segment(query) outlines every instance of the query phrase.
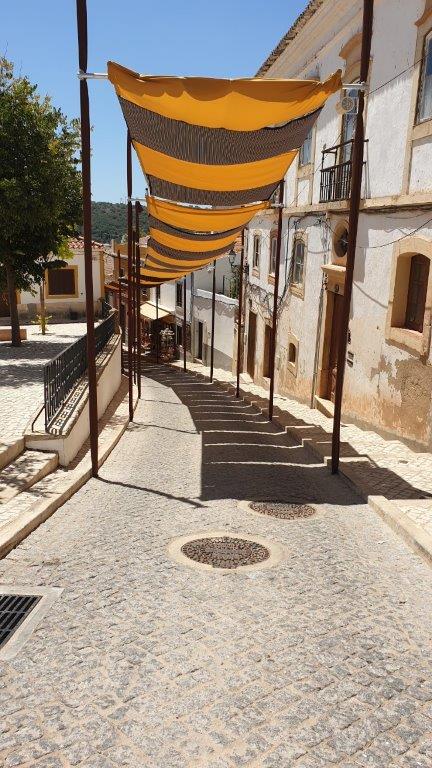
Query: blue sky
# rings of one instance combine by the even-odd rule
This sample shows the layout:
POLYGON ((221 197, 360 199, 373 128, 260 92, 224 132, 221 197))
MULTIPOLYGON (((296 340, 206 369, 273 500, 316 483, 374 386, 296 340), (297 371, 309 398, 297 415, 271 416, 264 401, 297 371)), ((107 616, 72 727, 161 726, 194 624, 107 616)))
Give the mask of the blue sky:
MULTIPOLYGON (((139 71, 151 74, 197 75, 220 77, 237 77, 252 76, 306 4, 306 0, 165 0, 133 2, 126 0, 87 0, 89 24, 89 71, 106 71, 106 60, 112 59, 139 71)), ((78 116, 79 103, 78 96, 75 0, 15 0, 2 4, 0 31, 0 51, 15 63, 16 69, 38 84, 41 93, 51 95, 54 103, 70 117, 78 116)), ((92 196, 94 200, 120 201, 125 198, 125 126, 112 86, 106 81, 90 82, 92 137, 92 196)), ((136 163, 134 169, 134 194, 143 194, 146 183, 136 163)))

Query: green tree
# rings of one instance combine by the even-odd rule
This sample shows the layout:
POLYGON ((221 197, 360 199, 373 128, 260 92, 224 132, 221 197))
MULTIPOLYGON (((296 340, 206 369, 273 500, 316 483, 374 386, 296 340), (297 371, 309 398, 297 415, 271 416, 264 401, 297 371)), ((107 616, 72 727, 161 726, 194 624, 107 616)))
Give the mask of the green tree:
POLYGON ((75 233, 82 217, 81 196, 81 175, 79 169, 79 124, 77 120, 70 121, 53 106, 49 97, 41 98, 35 88, 26 77, 14 77, 13 65, 4 58, 0 60, 0 289, 7 287, 11 315, 12 345, 20 345, 20 333, 16 297, 16 290, 30 289, 44 280, 46 266, 51 254, 56 257, 68 236, 75 233))

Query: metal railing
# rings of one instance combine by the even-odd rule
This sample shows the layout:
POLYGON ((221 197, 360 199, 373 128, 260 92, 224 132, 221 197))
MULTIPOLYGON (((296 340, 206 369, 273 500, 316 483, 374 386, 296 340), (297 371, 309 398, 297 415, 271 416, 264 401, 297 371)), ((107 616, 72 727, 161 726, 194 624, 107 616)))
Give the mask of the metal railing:
MULTIPOLYGON (((87 337, 85 334, 44 366, 44 392, 45 428, 48 432, 50 424, 58 414, 66 399, 87 369, 87 337)), ((102 351, 116 330, 116 313, 114 311, 95 328, 95 347, 96 357, 102 351)))
POLYGON ((103 319, 108 317, 110 313, 113 308, 105 298, 101 298, 101 316, 103 319))
POLYGON ((351 154, 354 140, 350 140, 323 150, 322 155, 321 177, 320 188, 320 203, 326 203, 349 199, 351 188, 352 166, 351 154), (325 162, 329 155, 333 155, 334 164, 326 167, 324 166, 325 162), (341 162, 337 162, 338 158, 348 155, 348 159, 341 162), (344 152, 344 147, 350 147, 350 152, 344 152))

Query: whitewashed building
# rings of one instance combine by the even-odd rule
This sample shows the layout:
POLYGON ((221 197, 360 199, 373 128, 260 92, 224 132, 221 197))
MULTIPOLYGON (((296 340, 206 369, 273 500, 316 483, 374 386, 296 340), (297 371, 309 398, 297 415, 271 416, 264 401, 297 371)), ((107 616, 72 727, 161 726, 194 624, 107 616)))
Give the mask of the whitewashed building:
MULTIPOLYGON (((431 447, 432 443, 431 393, 432 389, 431 324, 432 299, 432 37, 432 0, 376 0, 366 111, 365 163, 348 344, 343 409, 344 417, 431 447)), ((341 94, 333 96, 326 104, 311 135, 287 175, 284 194, 283 241, 280 274, 280 299, 276 359, 276 391, 332 413, 336 358, 345 272, 351 168, 351 142, 355 125, 355 113, 340 115, 335 108, 341 94)), ((363 2, 359 0, 312 0, 258 72, 262 77, 324 78, 342 68, 344 85, 359 80, 363 2)), ((249 274, 246 288, 244 368, 261 386, 268 384, 271 314, 274 278, 271 255, 276 233, 276 213, 273 209, 251 221, 246 237, 249 274)))
MULTIPOLYGON (((69 238, 68 245, 71 252, 71 256, 64 267, 47 270, 44 285, 45 312, 55 320, 77 320, 85 316, 86 306, 84 244, 82 237, 69 238)), ((105 273, 105 253, 103 244, 92 241, 92 259, 94 310, 97 315, 101 312, 104 295, 105 273)), ((32 321, 41 311, 39 286, 35 285, 31 291, 21 291, 17 292, 19 316, 22 322, 32 321)), ((5 313, 9 312, 7 306, 5 313)))

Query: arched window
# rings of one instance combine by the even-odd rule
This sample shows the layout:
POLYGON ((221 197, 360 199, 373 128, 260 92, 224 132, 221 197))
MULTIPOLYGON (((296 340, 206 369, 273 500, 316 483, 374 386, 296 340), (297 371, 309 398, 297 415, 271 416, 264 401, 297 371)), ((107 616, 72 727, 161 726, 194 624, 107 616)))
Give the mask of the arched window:
POLYGON ((424 237, 412 236, 397 242, 394 247, 393 265, 388 309, 386 323, 386 341, 400 345, 420 355, 428 355, 430 350, 432 299, 432 272, 430 265, 432 258, 432 242, 424 237))
POLYGON ((416 254, 411 257, 405 319, 405 327, 422 333, 423 331, 425 309, 430 263, 429 259, 425 256, 421 254, 416 254))

